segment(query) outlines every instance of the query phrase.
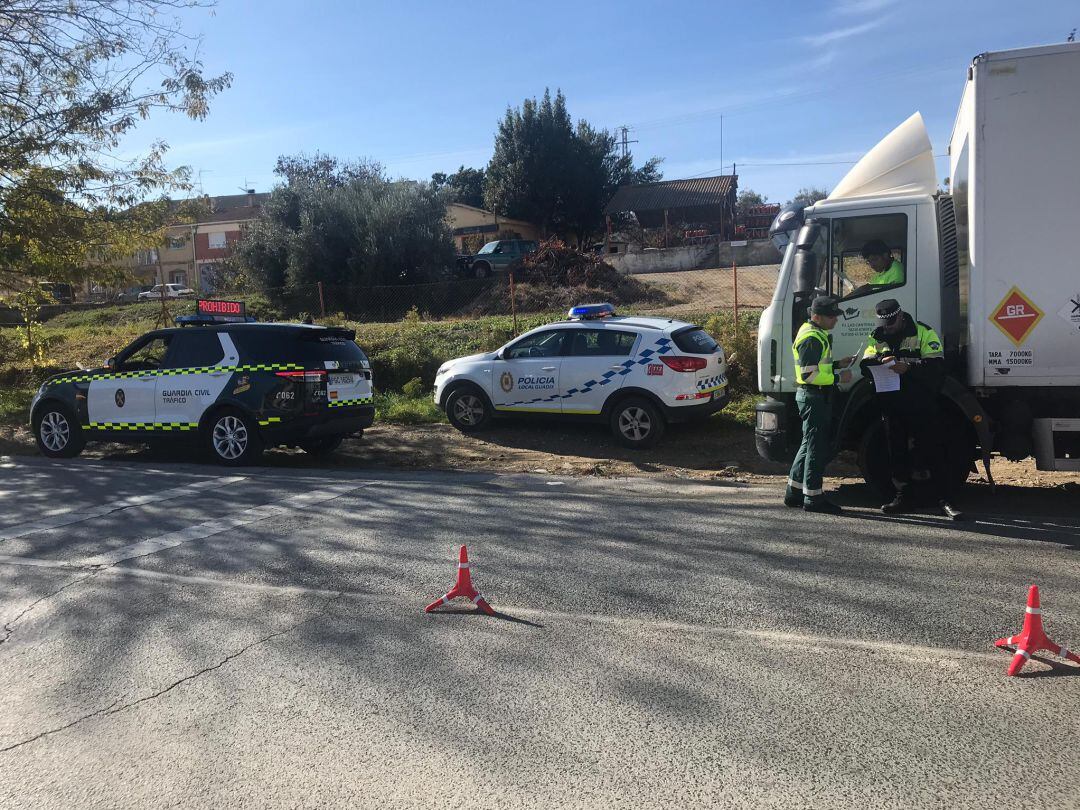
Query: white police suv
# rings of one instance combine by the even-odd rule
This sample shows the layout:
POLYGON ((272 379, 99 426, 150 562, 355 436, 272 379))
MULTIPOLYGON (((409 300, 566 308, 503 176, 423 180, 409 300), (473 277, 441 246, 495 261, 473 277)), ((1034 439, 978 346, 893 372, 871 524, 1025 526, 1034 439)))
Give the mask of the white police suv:
POLYGON ((729 398, 726 357, 718 344, 702 327, 676 320, 651 317, 618 317, 611 303, 577 306, 569 312, 569 320, 531 330, 494 352, 463 357, 443 364, 437 371, 434 398, 453 425, 463 432, 473 432, 487 425, 493 416, 540 413, 607 420, 616 438, 628 447, 649 447, 661 438, 667 423, 708 415, 724 407, 729 398))
MULTIPOLYGON (((267 446, 294 446, 313 454, 333 452, 345 437, 361 435, 374 419, 370 362, 355 342, 352 330, 296 324, 236 322, 212 316, 181 316, 175 320, 192 325, 147 332, 97 369, 70 371, 47 378, 31 403, 31 425, 42 454, 52 457, 77 456, 87 441, 152 442, 168 439, 200 442, 217 462, 230 465, 253 463, 267 446)), ((209 309, 234 302, 199 301, 209 309)))

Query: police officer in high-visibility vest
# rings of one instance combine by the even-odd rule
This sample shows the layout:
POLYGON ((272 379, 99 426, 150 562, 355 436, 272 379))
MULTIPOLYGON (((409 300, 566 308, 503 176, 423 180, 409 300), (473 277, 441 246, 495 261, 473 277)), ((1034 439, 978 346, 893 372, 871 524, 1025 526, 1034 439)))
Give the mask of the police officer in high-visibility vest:
POLYGON ((875 380, 875 396, 880 407, 888 442, 891 477, 896 493, 894 499, 880 508, 886 513, 908 512, 911 507, 910 487, 913 469, 928 474, 928 485, 937 499, 940 512, 954 521, 962 519, 962 514, 952 506, 947 497, 947 480, 942 449, 943 441, 939 428, 938 398, 946 373, 943 345, 939 337, 931 327, 912 318, 895 299, 887 299, 876 304, 878 327, 871 333, 860 364, 864 376, 872 378, 871 366, 886 366, 900 379, 892 378, 883 370, 881 380, 875 380), (914 456, 908 450, 912 443, 915 451, 914 456))
POLYGON ((832 338, 829 333, 835 326, 841 312, 834 297, 821 296, 814 299, 810 308, 810 319, 800 327, 792 347, 795 362, 796 402, 802 422, 802 441, 792 466, 784 501, 787 506, 802 507, 805 511, 838 514, 843 510, 823 496, 823 474, 831 455, 832 440, 831 433, 833 391, 837 382, 850 382, 851 371, 844 371, 838 376, 835 369, 847 367, 856 358, 848 357, 834 364, 832 356, 832 338))

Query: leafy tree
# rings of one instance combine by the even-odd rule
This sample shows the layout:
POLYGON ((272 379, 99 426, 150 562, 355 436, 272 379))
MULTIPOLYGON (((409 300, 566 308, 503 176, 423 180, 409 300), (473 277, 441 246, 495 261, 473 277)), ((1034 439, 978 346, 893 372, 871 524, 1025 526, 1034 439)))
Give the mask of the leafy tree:
POLYGON ((275 172, 285 181, 276 187, 238 246, 235 260, 239 273, 267 292, 294 290, 319 283, 352 287, 420 283, 432 280, 453 263, 453 247, 445 217, 444 197, 429 183, 390 182, 379 164, 370 161, 344 162, 321 154, 311 158, 300 156, 279 159, 275 172))
POLYGON ((207 115, 211 98, 231 84, 231 74, 204 77, 201 64, 187 53, 199 41, 183 32, 178 14, 182 9, 211 7, 212 3, 193 0, 7 0, 0 10, 0 219, 0 281, 9 284, 27 276, 69 279, 115 272, 115 261, 161 239, 159 229, 171 215, 166 201, 153 205, 138 205, 153 194, 189 186, 186 169, 169 170, 164 162, 167 145, 159 142, 138 158, 121 159, 114 154, 124 136, 155 111, 168 110, 201 119, 207 115))
POLYGON ((457 172, 448 175, 444 173, 434 173, 431 178, 432 186, 438 191, 445 191, 449 203, 460 203, 476 207, 484 207, 484 189, 485 173, 484 169, 469 168, 462 165, 457 172))
POLYGON ((564 96, 560 91, 553 97, 547 89, 541 101, 526 98, 519 109, 508 109, 496 132, 494 154, 487 168, 484 199, 488 207, 502 214, 536 223, 546 232, 553 231, 582 239, 601 229, 603 222, 603 208, 621 183, 650 182, 660 179, 659 158, 652 158, 638 169, 634 168, 632 155, 621 156, 617 149, 617 139, 608 131, 595 128, 582 118, 574 125, 567 110, 564 96))
POLYGON ((738 222, 745 222, 748 210, 752 207, 762 205, 767 202, 767 197, 751 189, 745 189, 738 192, 736 203, 736 218, 738 222))
POLYGON ((789 204, 794 203, 801 203, 806 205, 810 205, 820 200, 824 199, 829 195, 827 190, 814 187, 805 187, 800 189, 793 199, 789 200, 789 204))

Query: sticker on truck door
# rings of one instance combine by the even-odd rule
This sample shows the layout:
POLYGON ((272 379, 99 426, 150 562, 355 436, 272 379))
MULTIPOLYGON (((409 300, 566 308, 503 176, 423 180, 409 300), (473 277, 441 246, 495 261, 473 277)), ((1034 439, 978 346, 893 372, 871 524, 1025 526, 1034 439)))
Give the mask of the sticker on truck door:
POLYGON ((1058 316, 1069 323, 1080 332, 1080 291, 1074 295, 1070 297, 1067 302, 1058 312, 1058 316))
POLYGON ((1014 285, 989 318, 1013 344, 1019 348, 1045 315, 1030 299, 1014 285))

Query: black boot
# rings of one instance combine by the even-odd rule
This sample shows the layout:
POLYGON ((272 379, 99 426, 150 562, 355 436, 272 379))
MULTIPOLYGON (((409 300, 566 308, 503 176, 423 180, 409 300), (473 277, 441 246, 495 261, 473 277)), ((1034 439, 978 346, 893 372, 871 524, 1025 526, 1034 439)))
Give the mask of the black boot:
POLYGON ((784 498, 784 505, 788 507, 795 508, 801 507, 803 505, 804 497, 801 490, 796 490, 789 486, 786 490, 784 498))
POLYGON ((896 514, 906 512, 910 510, 910 503, 904 487, 897 491, 893 500, 886 504, 882 505, 881 511, 886 514, 896 514))
POLYGON ((939 501, 939 509, 942 515, 954 521, 961 521, 965 520, 964 514, 953 506, 946 500, 943 499, 939 501))
POLYGON ((840 506, 823 498, 818 499, 810 502, 804 502, 802 509, 807 512, 835 515, 841 514, 843 510, 840 506))

